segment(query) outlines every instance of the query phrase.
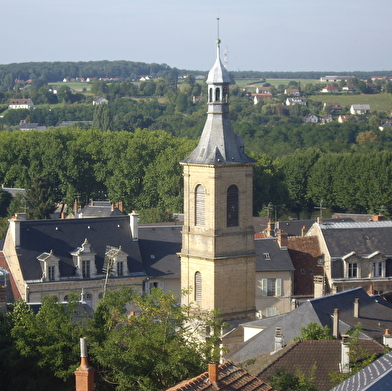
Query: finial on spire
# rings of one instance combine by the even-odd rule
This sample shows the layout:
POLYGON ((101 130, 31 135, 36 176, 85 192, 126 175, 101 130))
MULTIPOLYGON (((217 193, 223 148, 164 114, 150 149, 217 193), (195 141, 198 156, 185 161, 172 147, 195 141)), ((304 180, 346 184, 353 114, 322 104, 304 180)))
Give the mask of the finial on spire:
POLYGON ((221 41, 219 37, 219 22, 220 18, 217 18, 217 39, 216 41, 218 45, 222 42, 221 41))

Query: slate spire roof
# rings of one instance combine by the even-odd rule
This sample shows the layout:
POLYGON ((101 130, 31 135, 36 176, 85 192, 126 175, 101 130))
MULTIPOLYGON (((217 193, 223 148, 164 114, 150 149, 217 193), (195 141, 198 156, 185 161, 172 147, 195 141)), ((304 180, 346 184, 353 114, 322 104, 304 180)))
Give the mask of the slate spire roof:
POLYGON ((251 164, 255 161, 248 157, 244 151, 244 144, 242 138, 235 134, 232 128, 229 116, 229 106, 228 99, 229 93, 230 77, 228 71, 223 65, 220 58, 220 41, 218 38, 217 43, 217 57, 214 65, 211 69, 207 78, 208 90, 208 108, 207 119, 198 145, 194 151, 186 158, 181 163, 217 165, 228 164, 251 164))

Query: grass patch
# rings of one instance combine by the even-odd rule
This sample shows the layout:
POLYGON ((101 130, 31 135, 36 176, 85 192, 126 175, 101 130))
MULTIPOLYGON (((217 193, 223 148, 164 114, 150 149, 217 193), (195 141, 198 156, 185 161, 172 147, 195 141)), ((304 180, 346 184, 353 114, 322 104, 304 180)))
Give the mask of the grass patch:
POLYGON ((314 101, 329 102, 335 102, 339 103, 343 107, 349 107, 353 104, 369 104, 372 111, 387 111, 388 113, 392 111, 392 98, 391 94, 383 93, 379 93, 377 94, 373 94, 343 95, 335 94, 331 95, 327 94, 320 94, 309 96, 309 100, 310 99, 314 101))

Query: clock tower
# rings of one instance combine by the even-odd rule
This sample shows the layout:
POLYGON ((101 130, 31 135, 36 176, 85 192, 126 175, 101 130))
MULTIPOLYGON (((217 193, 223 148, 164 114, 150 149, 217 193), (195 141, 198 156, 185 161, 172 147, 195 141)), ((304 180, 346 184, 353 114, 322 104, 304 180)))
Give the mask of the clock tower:
POLYGON ((184 183, 184 222, 182 234, 181 267, 181 288, 187 290, 187 295, 182 299, 184 304, 195 302, 204 310, 219 310, 224 320, 247 319, 254 319, 255 311, 255 264, 254 233, 252 218, 253 166, 255 162, 245 154, 243 140, 234 134, 229 117, 229 94, 230 76, 220 60, 220 40, 217 39, 217 59, 207 78, 208 91, 207 100, 208 109, 206 122, 198 145, 194 151, 180 163, 183 167, 184 183))

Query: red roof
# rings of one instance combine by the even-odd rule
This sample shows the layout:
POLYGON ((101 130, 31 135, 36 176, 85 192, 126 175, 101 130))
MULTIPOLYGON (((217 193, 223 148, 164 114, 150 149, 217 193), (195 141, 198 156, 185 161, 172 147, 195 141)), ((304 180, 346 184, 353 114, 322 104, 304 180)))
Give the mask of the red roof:
POLYGON ((210 365, 210 374, 208 371, 192 379, 184 381, 177 385, 166 390, 167 391, 249 391, 276 391, 269 385, 258 378, 250 374, 250 373, 230 362, 226 362, 218 366, 216 374, 217 379, 212 378, 213 372, 211 369, 215 364, 210 365))

